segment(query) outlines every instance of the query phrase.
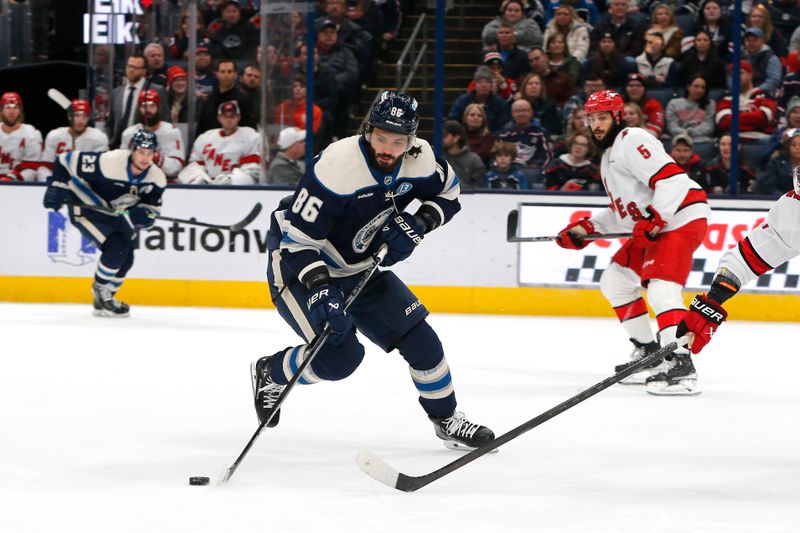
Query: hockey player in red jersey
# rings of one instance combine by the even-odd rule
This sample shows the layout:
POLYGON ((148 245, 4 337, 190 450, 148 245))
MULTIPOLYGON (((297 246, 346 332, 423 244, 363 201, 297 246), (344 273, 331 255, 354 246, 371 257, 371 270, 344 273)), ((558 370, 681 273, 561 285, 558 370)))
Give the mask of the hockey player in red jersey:
POLYGON ((800 255, 800 166, 793 169, 794 188, 783 196, 772 206, 764 223, 754 229, 725 254, 720 262, 708 293, 695 296, 691 304, 689 311, 679 325, 677 335, 681 336, 688 332, 695 335, 689 345, 693 354, 699 353, 710 341, 728 315, 721 305, 736 294, 740 288, 757 277, 775 268, 788 260, 800 255))
MULTIPOLYGON (((691 269, 693 252, 703 240, 710 211, 704 190, 687 175, 664 150, 660 141, 644 129, 623 127, 623 98, 613 90, 593 92, 585 104, 587 123, 595 144, 602 153, 601 177, 610 200, 609 208, 569 225, 559 233, 557 243, 564 248, 582 249, 589 243, 582 238, 589 234, 598 233, 631 232, 633 236, 616 252, 600 280, 601 291, 610 303, 635 347, 634 359, 650 353, 663 345, 675 340, 677 327, 686 312, 681 293, 691 269), (658 325, 658 338, 653 333, 645 301, 640 294, 640 288, 645 288, 648 302, 655 313, 658 325)), ((658 395, 698 395, 697 377, 688 349, 681 348, 660 365, 634 375, 630 383, 646 383, 647 392, 658 395)))
POLYGON ((0 181, 35 181, 42 151, 42 137, 40 132, 32 126, 24 123, 23 104, 21 96, 14 92, 5 92, 0 97, 0 181))

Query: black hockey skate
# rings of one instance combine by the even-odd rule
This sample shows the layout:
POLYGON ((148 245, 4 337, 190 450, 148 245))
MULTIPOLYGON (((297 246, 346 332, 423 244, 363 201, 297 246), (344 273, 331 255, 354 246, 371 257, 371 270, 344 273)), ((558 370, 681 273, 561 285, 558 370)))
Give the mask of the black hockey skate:
MULTIPOLYGON (((268 419, 273 408, 285 386, 275 383, 271 378, 270 374, 273 360, 275 355, 260 358, 251 364, 251 378, 252 382, 255 408, 260 425, 268 419)), ((270 428, 277 426, 280 418, 280 408, 278 410, 267 425, 270 428)))
POLYGON ((463 413, 459 412, 454 412, 454 414, 446 418, 440 418, 429 416, 429 418, 434 425, 436 434, 442 440, 445 447, 452 449, 464 451, 470 451, 487 443, 494 439, 494 433, 487 427, 469 422, 463 413))
POLYGON ((93 300, 93 316, 118 317, 128 317, 130 309, 128 305, 115 299, 115 295, 112 289, 109 285, 99 283, 95 281, 92 286, 93 300))
POLYGON ((646 379, 646 391, 651 394, 656 395, 696 395, 702 392, 697 383, 697 375, 690 354, 686 353, 674 353, 671 360, 665 360, 662 371, 646 379))
MULTIPOLYGON (((627 368, 633 363, 647 356, 660 349, 661 347, 657 341, 646 343, 641 343, 633 339, 629 340, 635 345, 630 357, 631 361, 626 363, 615 365, 614 372, 618 373, 627 368)), ((658 360, 653 363, 632 374, 618 383, 629 385, 640 385, 645 384, 646 379, 659 371, 663 360, 658 360)))

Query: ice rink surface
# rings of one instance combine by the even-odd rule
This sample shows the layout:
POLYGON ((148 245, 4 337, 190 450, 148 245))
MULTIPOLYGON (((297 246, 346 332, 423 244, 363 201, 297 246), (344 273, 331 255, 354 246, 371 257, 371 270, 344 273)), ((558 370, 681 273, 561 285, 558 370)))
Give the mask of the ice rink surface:
MULTIPOLYGON (((353 461, 359 450, 370 450, 408 475, 421 475, 452 461, 458 454, 442 447, 420 407, 403 358, 368 345, 365 361, 356 373, 345 381, 295 389, 285 404, 279 427, 264 432, 228 486, 213 486, 221 471, 237 457, 257 426, 250 389, 249 362, 297 342, 292 332, 273 311, 134 307, 131 319, 93 319, 88 305, 0 304, 0 531, 12 533, 289 532, 666 532, 800 532, 800 439, 797 324, 729 322, 696 362, 704 392, 698 397, 653 397, 639 387, 616 385, 462 469, 414 493, 402 493, 373 481, 359 470, 353 461), (211 476, 212 487, 188 486, 190 475, 211 476)), ((454 377, 460 410, 501 434, 612 374, 614 365, 626 359, 630 345, 615 320, 449 315, 433 315, 430 320, 442 339, 454 377)))

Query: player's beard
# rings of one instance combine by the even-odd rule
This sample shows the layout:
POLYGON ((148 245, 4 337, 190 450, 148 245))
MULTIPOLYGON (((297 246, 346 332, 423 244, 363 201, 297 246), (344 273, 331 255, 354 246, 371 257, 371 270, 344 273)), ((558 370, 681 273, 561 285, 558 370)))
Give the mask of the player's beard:
POLYGON ((368 145, 368 149, 370 156, 372 164, 376 167, 382 172, 387 173, 391 173, 399 163, 402 159, 404 153, 397 157, 391 156, 391 154, 377 154, 373 147, 370 145, 368 145), (381 157, 393 157, 391 163, 383 163, 378 160, 379 155, 381 157))
POLYGON ((142 116, 142 122, 146 127, 151 128, 157 126, 160 120, 158 114, 151 114, 147 113, 142 116))
POLYGON ((601 153, 612 145, 616 137, 625 126, 622 124, 614 121, 612 126, 603 138, 604 139, 598 139, 595 135, 593 130, 590 130, 592 140, 596 147, 601 153))

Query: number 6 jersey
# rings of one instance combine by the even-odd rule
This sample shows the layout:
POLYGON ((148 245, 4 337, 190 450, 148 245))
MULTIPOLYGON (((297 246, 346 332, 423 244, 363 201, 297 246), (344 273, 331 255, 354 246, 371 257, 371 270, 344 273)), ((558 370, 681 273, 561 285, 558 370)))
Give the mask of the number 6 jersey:
POLYGON ((612 146, 603 153, 601 161, 601 177, 610 201, 609 208, 594 215, 591 220, 598 232, 604 233, 632 231, 636 221, 649 216, 645 208, 652 206, 667 223, 662 232, 675 230, 695 220, 708 218, 710 212, 705 191, 685 173, 683 169, 666 153, 660 141, 643 128, 624 128, 616 137, 612 146))

